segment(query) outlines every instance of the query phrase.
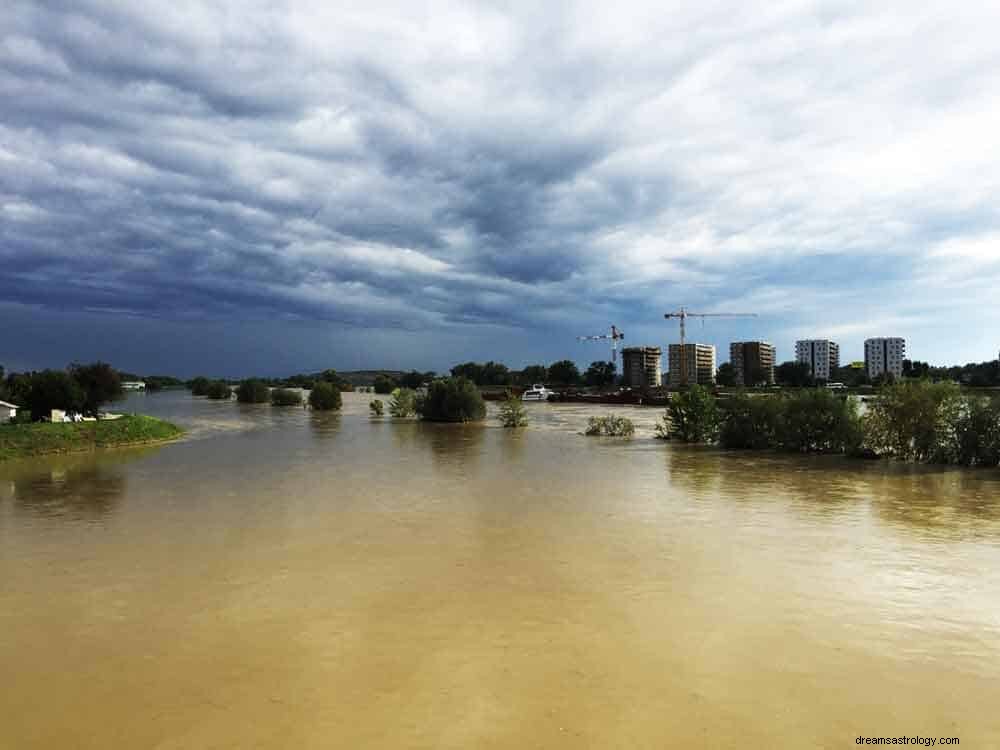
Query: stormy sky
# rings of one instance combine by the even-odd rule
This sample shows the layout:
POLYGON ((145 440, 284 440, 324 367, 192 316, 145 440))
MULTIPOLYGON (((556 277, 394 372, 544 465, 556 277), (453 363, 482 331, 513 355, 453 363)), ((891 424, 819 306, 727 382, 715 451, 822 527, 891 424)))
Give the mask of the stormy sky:
POLYGON ((758 338, 775 342, 779 360, 791 359, 796 337, 830 337, 840 342, 844 360, 860 359, 867 335, 904 335, 911 357, 939 363, 992 360, 1000 347, 1000 6, 991 3, 837 2, 462 3, 134 2, 6 0, 0 32, 0 362, 10 370, 101 358, 142 373, 277 374, 328 367, 445 369, 459 360, 494 358, 515 366, 570 357, 583 364, 607 356, 606 347, 575 341, 617 323, 631 344, 665 345, 678 334, 661 316, 680 305, 703 312, 756 312, 759 318, 692 324, 689 339, 717 344, 724 362, 730 340, 758 338))

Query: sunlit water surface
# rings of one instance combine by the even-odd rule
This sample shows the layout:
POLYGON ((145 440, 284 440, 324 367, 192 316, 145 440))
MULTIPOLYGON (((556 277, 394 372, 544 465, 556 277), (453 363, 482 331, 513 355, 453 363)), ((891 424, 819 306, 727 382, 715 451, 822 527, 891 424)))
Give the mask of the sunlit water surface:
POLYGON ((186 439, 163 447, 0 463, 0 748, 483 748, 850 747, 858 736, 957 736, 965 747, 1000 747, 1000 472, 912 468, 838 459, 736 454, 666 445, 651 438, 657 410, 622 408, 640 427, 633 441, 587 438, 578 433, 598 407, 532 404, 526 430, 369 419, 365 394, 347 394, 341 415, 213 402, 171 392, 132 396, 121 408, 170 417, 190 429, 186 439))

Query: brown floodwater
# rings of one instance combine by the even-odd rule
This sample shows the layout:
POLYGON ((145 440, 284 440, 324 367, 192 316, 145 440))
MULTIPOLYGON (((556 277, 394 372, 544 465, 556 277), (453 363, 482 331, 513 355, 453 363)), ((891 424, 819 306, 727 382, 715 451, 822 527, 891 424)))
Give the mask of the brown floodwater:
POLYGON ((155 448, 2 463, 0 474, 0 748, 537 748, 853 747, 858 736, 959 737, 963 747, 1000 747, 1000 472, 918 468, 844 460, 731 453, 669 445, 651 439, 656 410, 615 408, 636 418, 640 433, 631 442, 580 436, 590 406, 531 404, 532 426, 515 432, 491 424, 456 426, 369 419, 366 395, 348 393, 342 415, 194 400, 186 392, 132 396, 123 408, 171 417, 191 430, 183 441, 155 448))

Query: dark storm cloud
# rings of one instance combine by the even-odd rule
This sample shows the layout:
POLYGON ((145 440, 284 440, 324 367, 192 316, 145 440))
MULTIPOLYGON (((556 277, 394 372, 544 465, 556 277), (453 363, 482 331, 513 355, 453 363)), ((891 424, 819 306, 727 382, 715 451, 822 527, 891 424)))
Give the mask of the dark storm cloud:
POLYGON ((865 332, 901 318, 913 296, 899 291, 907 283, 924 285, 923 305, 939 309, 953 285, 961 285, 966 303, 985 299, 990 285, 954 270, 933 290, 923 260, 958 265, 970 257, 990 269, 998 218, 990 203, 997 165, 972 145, 997 122, 995 66, 973 64, 991 55, 988 18, 941 20, 933 8, 900 26, 892 14, 802 6, 749 13, 739 4, 723 11, 573 3, 556 11, 525 3, 500 12, 488 3, 435 3, 429 8, 377 3, 347 10, 320 3, 176 3, 154 9, 133 2, 15 2, 6 9, 0 44, 0 296, 9 302, 58 311, 109 310, 160 321, 290 319, 461 336, 487 330, 570 329, 657 317, 665 304, 753 305, 776 316, 767 335, 780 339, 807 328, 865 332), (795 304, 796 297, 827 298, 850 300, 833 326, 795 304), (928 49, 947 48, 961 39, 964 60, 930 67, 928 49), (879 122, 913 123, 889 134, 879 122), (859 125, 857 112, 875 113, 859 125))

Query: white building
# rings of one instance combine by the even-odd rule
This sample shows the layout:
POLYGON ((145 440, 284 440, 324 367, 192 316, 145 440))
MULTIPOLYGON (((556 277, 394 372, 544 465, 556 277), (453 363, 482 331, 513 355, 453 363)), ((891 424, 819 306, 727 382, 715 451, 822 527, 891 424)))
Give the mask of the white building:
POLYGON ((7 422, 16 418, 19 406, 4 401, 0 401, 0 423, 7 422))
POLYGON ((796 361, 809 365, 811 376, 817 380, 828 381, 833 379, 834 372, 840 367, 839 352, 839 345, 833 341, 823 339, 801 340, 796 342, 796 361))
POLYGON ((873 338, 865 340, 865 366, 868 377, 874 379, 886 373, 898 378, 902 376, 902 367, 905 356, 905 338, 873 338))

